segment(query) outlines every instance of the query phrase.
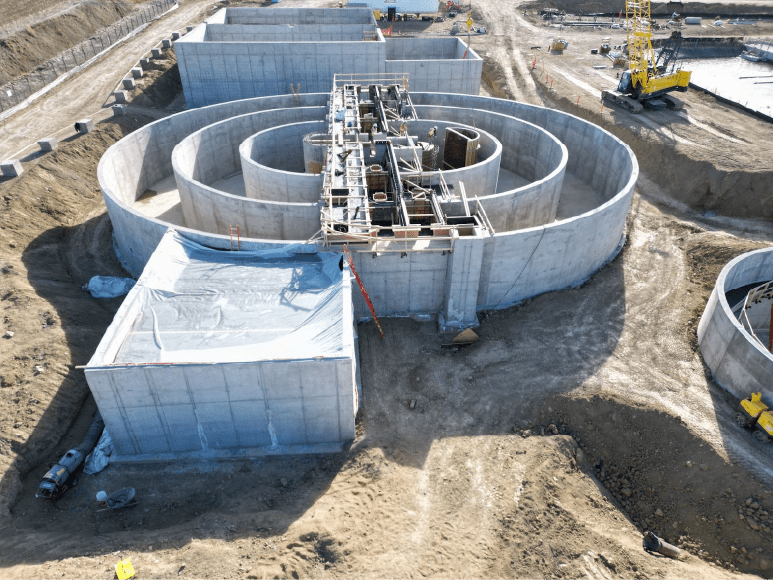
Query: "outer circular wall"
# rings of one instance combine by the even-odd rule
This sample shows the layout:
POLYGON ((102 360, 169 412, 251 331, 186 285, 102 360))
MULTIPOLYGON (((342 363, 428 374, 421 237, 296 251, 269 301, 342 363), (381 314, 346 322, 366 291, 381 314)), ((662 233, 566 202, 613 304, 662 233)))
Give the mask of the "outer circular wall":
POLYGON ((751 392, 762 392, 764 401, 773 405, 773 355, 760 345, 743 327, 731 310, 726 297, 726 292, 760 281, 773 279, 773 247, 747 253, 735 258, 722 269, 700 320, 697 331, 700 350, 717 383, 740 399, 748 397, 751 392))
MULTIPOLYGON (((568 153, 566 168, 599 192, 605 201, 600 207, 577 216, 531 228, 498 232, 484 240, 477 309, 504 307, 540 293, 579 284, 618 253, 624 239, 625 222, 639 167, 631 150, 620 140, 595 125, 566 113, 507 100, 463 95, 415 93, 411 96, 418 109, 423 105, 455 108, 454 124, 468 125, 497 133, 482 126, 484 117, 494 123, 499 117, 480 114, 485 111, 521 119, 548 131, 564 145, 568 153)), ((240 142, 259 131, 298 120, 300 107, 324 107, 328 94, 302 94, 300 98, 289 95, 248 99, 179 113, 143 127, 112 146, 99 162, 98 175, 113 226, 116 249, 128 270, 138 276, 169 224, 140 213, 131 205, 147 188, 172 174, 170 154, 175 145, 198 130, 224 119, 256 111, 267 111, 265 126, 250 128, 249 134, 235 128, 234 140, 229 138, 233 157, 240 142)), ((406 260, 397 253, 367 259, 354 257, 380 314, 435 313, 443 300, 449 256, 436 252, 409 252, 406 260), (390 280, 397 276, 404 278, 407 293, 397 292, 390 280)), ((185 236, 207 246, 226 249, 231 245, 225 229, 211 233, 173 226, 185 236)), ((243 249, 292 246, 291 252, 316 252, 316 245, 249 238, 241 240, 243 249)), ((356 297, 355 312, 358 316, 367 312, 360 298, 356 297)))

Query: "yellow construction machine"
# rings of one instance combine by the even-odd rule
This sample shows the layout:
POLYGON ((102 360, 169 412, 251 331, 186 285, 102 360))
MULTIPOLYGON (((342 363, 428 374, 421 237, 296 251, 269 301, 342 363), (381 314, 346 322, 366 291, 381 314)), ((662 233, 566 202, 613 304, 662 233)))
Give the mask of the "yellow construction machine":
POLYGON ((754 429, 754 436, 759 440, 763 442, 770 442, 773 438, 773 413, 761 399, 761 392, 753 393, 749 398, 740 401, 736 415, 737 422, 743 427, 747 429, 754 429))
MULTIPOLYGON (((651 0, 625 0, 627 40, 629 58, 629 70, 622 73, 620 82, 616 90, 602 92, 602 98, 620 104, 633 113, 639 113, 645 107, 651 109, 681 109, 683 105, 682 101, 668 94, 674 91, 684 92, 688 89, 691 73, 687 71, 677 70, 666 73, 667 64, 677 58, 675 49, 661 51, 661 56, 668 54, 667 60, 659 67, 652 48, 651 17, 651 0)), ((671 38, 672 44, 676 42, 676 48, 681 40, 680 36, 671 38)))

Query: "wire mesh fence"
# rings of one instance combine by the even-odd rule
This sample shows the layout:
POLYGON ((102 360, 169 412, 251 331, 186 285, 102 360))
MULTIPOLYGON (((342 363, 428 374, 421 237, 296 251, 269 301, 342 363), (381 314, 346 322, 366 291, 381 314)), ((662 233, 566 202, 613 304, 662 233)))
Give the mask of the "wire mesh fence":
POLYGON ((151 4, 147 5, 142 9, 134 12, 109 26, 104 28, 88 39, 49 60, 32 71, 0 87, 0 113, 17 105, 36 92, 55 80, 61 75, 84 63, 136 29, 156 18, 175 4, 177 0, 156 0, 151 4))

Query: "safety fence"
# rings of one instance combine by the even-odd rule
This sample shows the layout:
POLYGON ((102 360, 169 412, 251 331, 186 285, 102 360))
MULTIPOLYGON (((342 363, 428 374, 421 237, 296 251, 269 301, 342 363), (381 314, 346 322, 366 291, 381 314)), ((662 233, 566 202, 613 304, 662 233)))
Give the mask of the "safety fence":
POLYGON ((140 27, 159 17, 175 4, 177 0, 156 0, 111 25, 100 30, 95 35, 44 63, 34 70, 0 87, 0 113, 17 105, 28 97, 57 79, 61 75, 81 65, 140 27))

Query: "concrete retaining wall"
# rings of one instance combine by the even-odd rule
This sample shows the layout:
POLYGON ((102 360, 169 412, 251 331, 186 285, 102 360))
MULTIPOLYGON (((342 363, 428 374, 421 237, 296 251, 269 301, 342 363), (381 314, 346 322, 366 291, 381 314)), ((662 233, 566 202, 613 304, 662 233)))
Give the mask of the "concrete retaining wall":
POLYGON ((371 74, 385 72, 385 41, 293 42, 264 43, 260 42, 206 42, 188 34, 174 44, 187 106, 191 108, 228 101, 266 95, 290 94, 292 86, 304 93, 329 92, 334 74, 340 73, 371 74))
MULTIPOLYGON (((480 127, 486 111, 521 118, 545 129, 563 142, 568 153, 566 168, 593 185, 606 201, 600 207, 579 216, 537 227, 510 232, 500 232, 479 242, 484 244, 477 302, 478 309, 504 307, 540 293, 580 284, 617 253, 623 239, 625 220, 638 173, 638 165, 630 149, 622 142, 602 129, 569 114, 511 101, 462 95, 413 93, 412 98, 417 105, 457 107, 454 124, 467 124, 480 127)), ((168 225, 133 210, 130 204, 148 187, 171 174, 169 154, 175 144, 202 127, 230 116, 273 107, 279 109, 290 108, 297 98, 285 96, 255 99, 179 113, 144 127, 113 145, 100 162, 98 174, 114 229, 116 245, 127 268, 135 274, 140 271, 168 225)), ((443 308, 447 281, 448 257, 440 252, 408 253, 402 258, 400 252, 373 255, 369 252, 354 258, 380 315, 438 313, 443 308)), ((178 228, 183 235, 210 247, 229 248, 230 237, 178 228)), ((328 100, 325 93, 316 95, 301 95, 297 102, 305 106, 321 106, 328 100)), ((270 239, 242 239, 242 248, 275 247, 270 239)), ((356 316, 367 316, 359 295, 355 292, 356 316)), ((313 246, 298 245, 294 251, 315 251, 313 246)), ((221 211, 212 205, 210 212, 221 211)))
POLYGON ((324 120, 286 125, 265 130, 245 140, 239 148, 246 193, 247 197, 278 202, 292 202, 317 203, 321 197, 324 175, 305 174, 303 138, 310 133, 322 133, 326 127, 324 120))
POLYGON ((731 310, 726 297, 726 292, 756 282, 773 279, 773 248, 766 248, 738 256, 722 269, 700 320, 697 331, 699 346, 704 359, 714 378, 721 386, 740 399, 748 397, 751 392, 762 392, 764 401, 769 405, 773 405, 773 385, 770 380, 773 375, 773 356, 746 331, 731 310))
POLYGON ((471 48, 467 53, 466 58, 462 58, 468 46, 459 39, 453 38, 432 39, 426 38, 416 38, 396 39, 387 40, 387 47, 385 73, 409 73, 409 91, 434 91, 475 95, 479 94, 483 61, 471 48))
POLYGON ((363 41, 364 36, 367 32, 370 39, 377 39, 376 26, 368 24, 324 24, 283 26, 269 25, 238 25, 208 24, 204 37, 204 42, 328 42, 338 39, 342 41, 363 41))
POLYGON ((348 8, 344 10, 332 10, 328 8, 285 8, 268 10, 254 7, 233 7, 220 11, 206 22, 220 22, 228 24, 255 24, 278 25, 284 24, 295 25, 354 24, 376 24, 372 12, 369 8, 348 8))

